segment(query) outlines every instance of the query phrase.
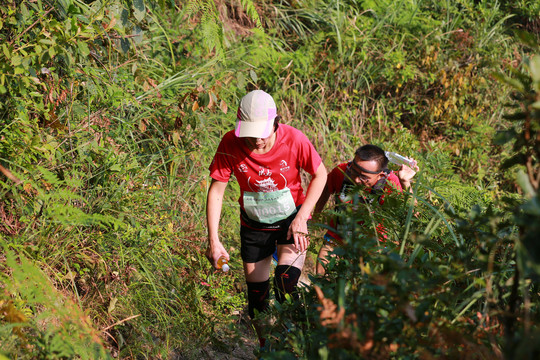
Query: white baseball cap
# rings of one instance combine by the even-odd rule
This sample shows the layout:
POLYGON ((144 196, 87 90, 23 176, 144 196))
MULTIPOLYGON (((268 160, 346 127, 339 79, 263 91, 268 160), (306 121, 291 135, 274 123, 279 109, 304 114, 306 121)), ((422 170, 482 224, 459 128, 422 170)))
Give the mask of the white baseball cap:
POLYGON ((261 90, 253 90, 243 97, 240 103, 237 114, 237 121, 235 131, 235 135, 238 137, 243 137, 264 138, 268 137, 271 133, 277 113, 276 105, 271 95, 261 90))

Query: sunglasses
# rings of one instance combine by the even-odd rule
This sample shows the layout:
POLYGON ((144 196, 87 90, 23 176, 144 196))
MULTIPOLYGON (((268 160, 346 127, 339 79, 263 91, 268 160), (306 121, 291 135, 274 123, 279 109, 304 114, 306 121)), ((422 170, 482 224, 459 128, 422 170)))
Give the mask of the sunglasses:
POLYGON ((381 171, 371 171, 364 168, 358 165, 353 161, 350 161, 347 166, 346 170, 346 174, 352 179, 358 178, 361 180, 368 180, 372 178, 364 173, 368 174, 377 175, 381 173, 381 171))

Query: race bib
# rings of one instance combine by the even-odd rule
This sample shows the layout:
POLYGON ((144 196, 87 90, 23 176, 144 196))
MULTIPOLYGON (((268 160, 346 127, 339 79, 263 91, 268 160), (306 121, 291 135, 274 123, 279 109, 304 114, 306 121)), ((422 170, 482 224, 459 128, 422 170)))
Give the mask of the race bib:
POLYGON ((249 218, 258 222, 267 224, 271 224, 287 218, 296 211, 295 203, 289 188, 284 188, 284 189, 271 192, 244 192, 243 199, 244 209, 249 218))

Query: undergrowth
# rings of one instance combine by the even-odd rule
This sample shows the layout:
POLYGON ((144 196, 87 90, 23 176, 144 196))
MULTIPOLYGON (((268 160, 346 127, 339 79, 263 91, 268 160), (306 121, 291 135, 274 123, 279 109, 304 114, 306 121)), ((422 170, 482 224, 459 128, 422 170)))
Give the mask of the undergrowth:
MULTIPOLYGON (((419 212, 415 217, 407 204, 379 214, 388 222, 392 240, 383 251, 366 233, 329 266, 329 277, 312 279, 322 292, 311 288, 303 295, 306 306, 285 305, 271 338, 282 340, 284 325, 301 329, 280 345, 301 355, 319 357, 373 351, 405 357, 408 348, 421 347, 416 354, 452 355, 470 350, 500 356, 492 345, 500 341, 499 325, 516 330, 515 339, 506 339, 508 354, 519 354, 534 329, 521 327, 521 317, 512 318, 508 313, 537 316, 536 292, 528 297, 537 264, 524 255, 534 241, 521 238, 523 227, 534 222, 536 202, 523 200, 528 188, 523 179, 516 183, 513 171, 499 168, 500 158, 522 153, 508 142, 518 136, 512 122, 520 116, 502 117, 511 94, 520 105, 534 81, 516 71, 538 43, 538 19, 535 2, 440 1, 394 2, 354 1, 195 1, 181 2, 137 0, 86 1, 72 0, 34 1, 5 0, 0 6, 0 233, 3 248, 0 257, 0 357, 17 358, 200 358, 209 342, 225 352, 242 337, 245 301, 238 238, 237 184, 230 183, 221 219, 222 237, 232 257, 230 275, 214 272, 202 254, 206 245, 205 200, 209 182, 207 168, 222 135, 234 126, 237 101, 250 89, 261 88, 274 95, 284 121, 302 129, 314 143, 328 167, 349 159, 359 144, 372 143, 417 159, 421 168, 415 192, 419 212), (324 298, 347 310, 338 322, 322 324, 314 303, 324 298), (514 34, 520 19, 527 19, 526 28, 534 35, 514 34), (451 348, 466 332, 475 336, 462 348, 451 348), (528 85, 520 87, 515 80, 494 81, 512 75, 528 85), (520 205, 525 217, 508 217, 520 205), (505 130, 494 145, 488 145, 498 130, 505 130), (291 323, 285 310, 302 317, 291 323), (523 267, 514 279, 516 263, 523 267)), ((519 156, 511 163, 524 170, 530 165, 519 156)))

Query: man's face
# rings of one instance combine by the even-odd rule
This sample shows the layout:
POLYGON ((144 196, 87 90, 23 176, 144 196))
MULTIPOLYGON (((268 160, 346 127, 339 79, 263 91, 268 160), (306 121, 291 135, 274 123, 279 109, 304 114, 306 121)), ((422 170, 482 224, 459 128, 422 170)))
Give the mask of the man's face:
POLYGON ((267 148, 271 142, 272 136, 274 135, 275 131, 273 129, 269 136, 265 138, 261 138, 245 137, 244 140, 246 144, 251 151, 258 150, 263 150, 267 148))
POLYGON ((347 176, 358 185, 362 185, 368 187, 373 187, 384 175, 376 161, 372 160, 368 161, 363 161, 356 157, 349 165, 346 171, 346 176, 347 176))

